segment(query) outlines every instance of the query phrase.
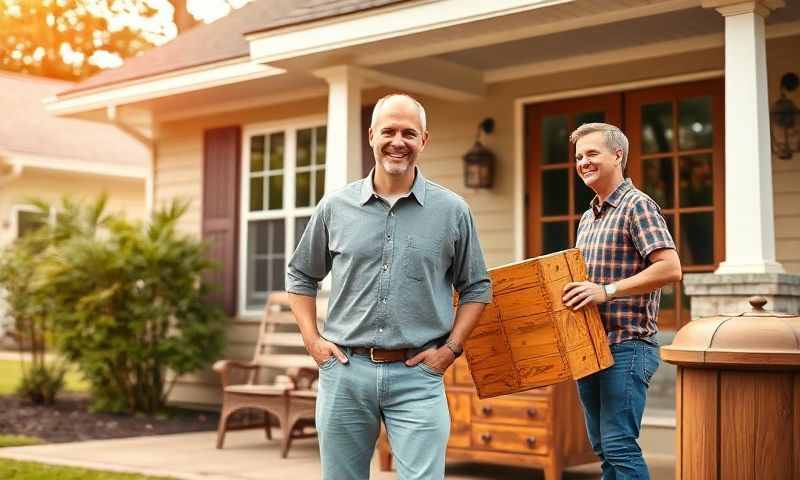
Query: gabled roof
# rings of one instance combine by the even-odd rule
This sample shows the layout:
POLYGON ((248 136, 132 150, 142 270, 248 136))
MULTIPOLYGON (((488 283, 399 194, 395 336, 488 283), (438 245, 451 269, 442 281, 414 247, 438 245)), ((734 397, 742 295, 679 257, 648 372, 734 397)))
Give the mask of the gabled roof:
POLYGON ((215 63, 249 56, 249 45, 245 34, 264 31, 362 11, 408 0, 256 0, 210 24, 200 24, 165 44, 147 51, 141 55, 127 59, 121 67, 103 71, 59 94, 64 95, 84 91, 215 63))
POLYGON ((0 71, 0 156, 6 157, 6 161, 32 166, 143 178, 146 174, 149 162, 149 149, 118 128, 106 124, 76 119, 54 117, 46 111, 41 100, 74 85, 68 82, 0 71))

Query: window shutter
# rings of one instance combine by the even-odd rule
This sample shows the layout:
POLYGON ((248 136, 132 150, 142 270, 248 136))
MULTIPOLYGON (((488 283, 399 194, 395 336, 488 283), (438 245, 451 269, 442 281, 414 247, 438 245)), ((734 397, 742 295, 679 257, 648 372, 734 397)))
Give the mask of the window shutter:
POLYGON ((221 304, 228 315, 232 316, 236 314, 238 255, 241 139, 241 130, 239 126, 233 126, 204 131, 202 215, 202 238, 209 243, 209 258, 216 263, 218 268, 208 272, 205 279, 212 287, 211 299, 221 304))
POLYGON ((366 177, 369 173, 371 169, 375 166, 375 162, 372 148, 369 144, 368 130, 371 125, 371 119, 374 105, 366 105, 362 107, 361 115, 362 137, 362 177, 366 177))

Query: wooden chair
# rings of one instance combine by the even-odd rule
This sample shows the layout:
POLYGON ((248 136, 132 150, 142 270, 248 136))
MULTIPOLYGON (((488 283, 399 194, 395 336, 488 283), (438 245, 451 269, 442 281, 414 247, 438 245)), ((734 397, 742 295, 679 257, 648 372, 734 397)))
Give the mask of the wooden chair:
MULTIPOLYGON (((272 418, 277 418, 282 432, 281 447, 281 458, 286 458, 293 439, 316 436, 316 431, 308 432, 307 428, 313 426, 318 372, 316 363, 306 352, 298 329, 289 307, 288 296, 284 291, 270 294, 260 326, 253 360, 248 363, 230 360, 221 360, 215 363, 214 370, 220 374, 223 391, 223 400, 217 434, 217 448, 222 449, 226 431, 254 427, 248 426, 228 426, 228 420, 232 414, 243 409, 255 409, 264 412, 265 419, 264 426, 267 439, 271 439, 272 418)), ((318 317, 322 316, 326 310, 326 299, 319 299, 317 303, 318 317)))

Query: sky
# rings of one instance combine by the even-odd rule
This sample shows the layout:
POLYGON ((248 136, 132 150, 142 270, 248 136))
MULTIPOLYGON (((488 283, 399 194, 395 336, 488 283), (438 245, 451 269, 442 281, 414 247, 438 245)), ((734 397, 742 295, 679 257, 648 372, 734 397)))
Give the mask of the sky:
MULTIPOLYGON (((157 10, 158 14, 149 19, 144 19, 133 13, 111 16, 103 15, 96 3, 89 0, 85 2, 87 9, 108 18, 110 29, 128 26, 141 28, 145 37, 156 45, 160 45, 174 38, 177 34, 177 29, 172 22, 174 11, 172 4, 167 0, 145 0, 148 5, 157 10)), ((241 7, 252 0, 187 0, 187 9, 196 19, 209 23, 227 15, 232 9, 241 7)), ((122 64, 122 58, 116 54, 98 50, 88 61, 102 68, 117 67, 122 64)), ((65 63, 79 63, 84 61, 82 53, 72 51, 68 44, 63 44, 60 53, 65 63)))

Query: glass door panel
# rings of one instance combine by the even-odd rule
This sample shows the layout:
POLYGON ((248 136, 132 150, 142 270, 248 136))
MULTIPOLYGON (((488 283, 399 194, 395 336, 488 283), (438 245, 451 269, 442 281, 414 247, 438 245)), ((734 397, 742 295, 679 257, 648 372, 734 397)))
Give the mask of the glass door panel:
POLYGON ((570 133, 583 123, 604 122, 619 124, 621 117, 621 94, 614 94, 588 98, 569 100, 529 106, 526 111, 529 126, 527 152, 528 163, 527 174, 527 215, 528 221, 527 256, 532 257, 574 247, 577 225, 581 216, 588 208, 594 194, 576 174, 573 148, 568 139, 570 133))

